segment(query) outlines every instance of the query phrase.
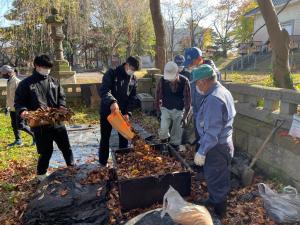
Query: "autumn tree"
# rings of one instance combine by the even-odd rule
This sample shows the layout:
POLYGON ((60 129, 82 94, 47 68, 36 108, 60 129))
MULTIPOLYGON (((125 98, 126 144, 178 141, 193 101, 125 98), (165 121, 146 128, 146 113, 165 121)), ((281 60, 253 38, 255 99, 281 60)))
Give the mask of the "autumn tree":
POLYGON ((170 0, 163 3, 162 4, 162 8, 163 8, 166 21, 166 26, 165 24, 167 35, 167 41, 166 39, 169 54, 167 58, 173 59, 174 57, 174 50, 176 45, 179 44, 179 40, 177 40, 176 35, 178 36, 179 35, 180 36, 181 34, 176 33, 176 29, 178 32, 179 25, 181 24, 184 12, 184 8, 182 7, 182 3, 175 3, 174 5, 174 1, 170 0))
POLYGON ((234 25, 234 29, 232 33, 236 41, 240 43, 247 43, 252 41, 252 37, 254 26, 254 17, 247 17, 246 18, 245 13, 257 7, 257 5, 256 1, 252 0, 246 0, 240 4, 236 12, 237 16, 236 24, 234 25))
POLYGON ((45 0, 36 1, 34 0, 14 0, 12 4, 12 9, 4 16, 9 20, 13 22, 10 28, 12 30, 10 38, 10 42, 13 43, 14 55, 16 55, 16 65, 21 61, 20 63, 31 62, 35 55, 42 53, 47 53, 51 55, 53 53, 52 48, 52 40, 50 37, 50 30, 45 21, 46 17, 50 15, 50 10, 52 6, 56 7, 64 17, 65 21, 65 26, 63 27, 67 42, 71 40, 71 36, 75 40, 79 40, 84 36, 82 32, 89 26, 86 26, 81 24, 80 0, 53 0, 52 2, 45 0))
POLYGON ((266 24, 267 29, 269 36, 270 41, 272 48, 272 59, 273 77, 274 85, 277 87, 292 89, 294 89, 293 83, 292 81, 290 68, 289 63, 289 49, 290 41, 288 32, 282 28, 278 20, 274 6, 271 0, 257 0, 260 9, 266 24))
POLYGON ((156 40, 156 50, 155 61, 156 67, 163 71, 164 66, 166 62, 166 43, 165 32, 162 14, 161 11, 160 0, 150 0, 150 7, 152 18, 154 29, 156 40))
POLYGON ((91 25, 92 29, 90 32, 90 40, 95 44, 95 48, 99 52, 101 59, 105 65, 109 66, 111 60, 114 55, 123 58, 133 55, 153 54, 152 50, 154 43, 154 34, 148 1, 146 0, 134 0, 130 1, 122 0, 113 0, 109 1, 103 0, 92 0, 92 6, 93 22, 91 25))
POLYGON ((238 17, 236 11, 240 2, 241 1, 235 0, 220 0, 220 1, 216 8, 217 9, 216 18, 214 22, 214 27, 216 31, 218 36, 216 41, 218 45, 222 48, 224 58, 225 57, 227 57, 227 51, 231 48, 233 43, 232 34, 233 29, 235 24, 238 17))

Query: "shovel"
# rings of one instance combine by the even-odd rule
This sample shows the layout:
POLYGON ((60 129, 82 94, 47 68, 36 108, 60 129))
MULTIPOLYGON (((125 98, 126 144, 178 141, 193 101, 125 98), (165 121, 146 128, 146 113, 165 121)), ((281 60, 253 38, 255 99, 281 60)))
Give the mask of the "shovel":
POLYGON ((276 121, 272 130, 266 138, 265 140, 258 150, 251 162, 249 166, 244 167, 242 171, 242 183, 244 186, 248 186, 252 184, 254 174, 254 170, 252 168, 265 148, 267 144, 271 138, 276 132, 283 124, 286 121, 282 120, 276 120, 276 121))

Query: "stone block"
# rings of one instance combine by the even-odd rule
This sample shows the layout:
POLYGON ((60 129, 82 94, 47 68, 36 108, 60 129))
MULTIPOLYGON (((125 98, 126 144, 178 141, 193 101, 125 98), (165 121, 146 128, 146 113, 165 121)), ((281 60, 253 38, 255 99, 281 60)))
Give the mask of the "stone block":
POLYGON ((137 91, 139 93, 147 93, 151 94, 151 90, 153 87, 153 85, 152 78, 140 78, 139 80, 138 78, 138 82, 137 91))
POLYGON ((161 73, 160 69, 156 68, 149 68, 151 69, 147 69, 147 75, 150 76, 155 76, 153 75, 157 74, 161 73))
POLYGON ((146 113, 150 113, 150 112, 154 111, 154 99, 150 94, 146 93, 141 93, 137 95, 137 97, 139 100, 141 104, 141 106, 142 112, 146 113))
POLYGON ((298 105, 296 104, 289 103, 287 102, 283 102, 283 100, 280 104, 280 113, 286 115, 292 115, 296 113, 297 113, 297 109, 298 105))
POLYGON ((287 150, 282 148, 282 153, 283 151, 282 158, 282 162, 279 166, 291 177, 292 177, 297 180, 300 181, 300 172, 299 174, 300 168, 300 154, 296 154, 287 150))
POLYGON ((242 151, 248 152, 248 134, 245 132, 241 130, 237 129, 235 129, 234 132, 234 144, 236 148, 242 151))
POLYGON ((248 136, 248 151, 247 151, 250 156, 251 154, 252 158, 256 153, 258 149, 261 145, 263 143, 262 139, 249 135, 248 136))

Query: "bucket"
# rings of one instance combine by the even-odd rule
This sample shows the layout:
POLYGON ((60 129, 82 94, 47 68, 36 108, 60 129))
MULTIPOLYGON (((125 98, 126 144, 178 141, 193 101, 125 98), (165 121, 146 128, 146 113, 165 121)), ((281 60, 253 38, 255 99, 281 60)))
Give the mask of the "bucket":
POLYGON ((122 136, 128 140, 132 140, 135 135, 132 130, 130 125, 126 119, 123 116, 120 111, 113 111, 107 118, 107 119, 114 129, 116 129, 122 136))

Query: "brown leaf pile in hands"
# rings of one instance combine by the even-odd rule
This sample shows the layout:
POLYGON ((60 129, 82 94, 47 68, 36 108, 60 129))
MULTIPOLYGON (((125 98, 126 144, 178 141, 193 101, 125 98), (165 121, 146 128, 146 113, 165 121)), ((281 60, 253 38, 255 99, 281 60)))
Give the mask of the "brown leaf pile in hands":
POLYGON ((180 162, 173 158, 169 156, 161 155, 155 149, 151 149, 150 145, 146 144, 143 139, 142 139, 137 136, 133 139, 134 151, 130 152, 126 154, 117 154, 118 171, 118 175, 122 178, 128 178, 149 176, 158 175, 180 171, 184 170, 183 169, 180 162))
POLYGON ((29 121, 35 121, 35 123, 40 124, 54 124, 59 123, 63 121, 70 121, 71 117, 75 114, 74 113, 70 108, 53 108, 47 107, 45 108, 39 108, 38 110, 34 111, 29 111, 25 118, 29 121))

